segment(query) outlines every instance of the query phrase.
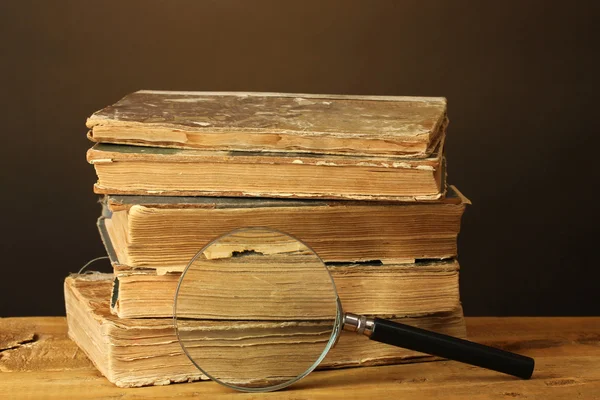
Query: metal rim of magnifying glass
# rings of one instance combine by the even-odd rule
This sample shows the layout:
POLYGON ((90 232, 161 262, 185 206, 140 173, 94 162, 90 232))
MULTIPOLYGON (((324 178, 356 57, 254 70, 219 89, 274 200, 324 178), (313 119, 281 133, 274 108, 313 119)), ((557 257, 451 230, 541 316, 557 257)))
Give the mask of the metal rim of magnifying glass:
POLYGON ((329 271, 320 257, 311 247, 301 240, 287 233, 268 227, 254 226, 235 229, 214 239, 199 250, 189 262, 183 271, 178 283, 174 299, 173 312, 174 327, 178 341, 182 349, 188 358, 195 366, 199 370, 211 380, 230 388, 245 392, 267 392, 279 390, 291 385, 297 382, 312 372, 322 361, 337 341, 343 326, 344 314, 335 283, 329 271), (214 377, 197 364, 196 362, 188 352, 179 335, 177 312, 177 300, 182 283, 189 268, 200 255, 211 245, 224 237, 240 232, 259 229, 272 231, 279 233, 299 242, 311 251, 320 261, 328 275, 332 285, 336 300, 336 307, 337 311, 336 320, 329 340, 322 352, 315 362, 301 374, 290 380, 276 385, 255 388, 238 386, 223 381, 214 377))

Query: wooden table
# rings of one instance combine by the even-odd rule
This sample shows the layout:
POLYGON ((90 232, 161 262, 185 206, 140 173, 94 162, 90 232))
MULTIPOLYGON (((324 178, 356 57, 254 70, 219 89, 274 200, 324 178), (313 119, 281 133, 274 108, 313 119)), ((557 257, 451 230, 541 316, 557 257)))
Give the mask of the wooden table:
POLYGON ((600 317, 570 318, 467 318, 467 325, 470 339, 536 358, 536 368, 532 379, 527 381, 450 361, 443 361, 380 367, 357 368, 315 372, 286 390, 264 394, 237 393, 212 382, 201 382, 131 389, 119 389, 105 379, 67 336, 65 317, 46 317, 42 318, 0 318, 0 398, 15 399, 27 398, 42 399, 84 399, 95 398, 144 399, 197 397, 214 399, 226 397, 253 398, 263 397, 293 399, 346 398, 367 398, 372 399, 391 398, 414 399, 418 398, 475 399, 600 399, 600 317))

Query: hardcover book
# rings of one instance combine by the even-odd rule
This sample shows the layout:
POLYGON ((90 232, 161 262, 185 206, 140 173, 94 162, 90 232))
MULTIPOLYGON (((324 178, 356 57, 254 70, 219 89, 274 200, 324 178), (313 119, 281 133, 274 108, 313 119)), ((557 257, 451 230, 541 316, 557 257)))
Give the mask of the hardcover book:
POLYGON ((95 113, 88 120, 89 138, 97 142, 140 145, 144 146, 214 150, 264 152, 362 155, 375 156, 398 156, 420 158, 429 157, 444 136, 447 123, 445 97, 368 96, 245 92, 182 92, 142 90, 126 96, 118 102, 95 113))
MULTIPOLYGON (((69 335, 79 346, 108 380, 121 387, 133 387, 151 385, 163 385, 175 382, 184 382, 206 379, 184 354, 178 342, 171 318, 141 318, 137 319, 119 318, 111 314, 109 304, 113 276, 109 274, 72 275, 66 278, 64 288, 69 335)), ((377 365, 431 360, 435 357, 369 340, 363 336, 343 331, 339 339, 318 368, 333 368, 377 365)), ((396 321, 453 336, 465 337, 465 327, 460 306, 451 311, 405 318, 396 318, 396 321)), ((213 343, 220 338, 220 331, 214 328, 209 321, 190 320, 185 329, 190 330, 202 330, 203 334, 211 336, 213 343)), ((251 323, 232 322, 232 329, 247 329, 252 332, 251 323)), ((281 359, 282 366, 295 360, 281 359)))
POLYGON ((161 274, 181 271, 198 250, 216 237, 244 226, 259 226, 273 228, 295 236, 311 247, 326 263, 337 262, 354 263, 359 262, 376 262, 384 264, 413 263, 418 260, 436 260, 457 257, 457 238, 463 213, 470 201, 451 185, 446 198, 435 202, 373 202, 190 197, 136 196, 107 196, 103 198, 105 223, 120 263, 132 267, 154 268, 161 274))
MULTIPOLYGON (((460 307, 459 282, 459 263, 454 259, 434 261, 421 261, 416 263, 381 265, 374 263, 334 263, 327 266, 336 286, 342 304, 357 313, 367 315, 375 315, 388 318, 421 315, 452 311, 460 307)), ((174 271, 166 273, 160 268, 135 268, 122 264, 117 257, 111 234, 106 229, 105 220, 103 216, 98 222, 99 230, 114 269, 114 280, 111 304, 113 313, 123 318, 172 317, 177 285, 182 272, 174 271)), ((207 310, 209 304, 203 304, 203 310, 218 315, 219 309, 207 310)))
POLYGON ((443 197, 445 190, 445 174, 443 162, 443 142, 440 142, 428 158, 410 158, 291 153, 226 151, 189 150, 106 144, 96 144, 87 152, 87 160, 94 166, 98 179, 94 187, 96 193, 109 194, 180 196, 266 197, 412 201, 421 200, 435 200, 443 197))

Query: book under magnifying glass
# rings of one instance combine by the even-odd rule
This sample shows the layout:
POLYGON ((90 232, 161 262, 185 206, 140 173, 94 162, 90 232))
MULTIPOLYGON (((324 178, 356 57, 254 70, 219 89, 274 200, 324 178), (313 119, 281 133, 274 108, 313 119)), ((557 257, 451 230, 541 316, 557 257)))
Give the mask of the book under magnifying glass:
POLYGON ((177 289, 174 306, 174 322, 178 339, 185 353, 201 372, 213 380, 234 389, 250 392, 274 391, 289 386, 307 375, 317 367, 337 341, 342 330, 354 331, 376 341, 458 361, 527 379, 532 376, 534 365, 532 358, 391 321, 354 314, 343 310, 334 282, 325 264, 311 248, 298 239, 277 230, 259 227, 252 227, 235 230, 212 241, 196 254, 183 272, 177 289))

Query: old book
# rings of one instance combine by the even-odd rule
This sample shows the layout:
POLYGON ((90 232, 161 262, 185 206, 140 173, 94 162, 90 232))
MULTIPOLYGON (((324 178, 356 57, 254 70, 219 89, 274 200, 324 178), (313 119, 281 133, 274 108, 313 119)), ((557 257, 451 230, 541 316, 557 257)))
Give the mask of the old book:
POLYGON ((432 154, 426 158, 409 158, 289 153, 187 150, 106 144, 95 144, 87 153, 87 161, 94 165, 98 180, 94 187, 95 193, 104 194, 191 196, 273 197, 411 201, 440 199, 445 191, 445 173, 443 165, 443 142, 440 142, 432 154))
MULTIPOLYGON (((356 313, 392 317, 402 317, 450 311, 456 309, 460 305, 458 281, 459 267, 455 260, 408 264, 398 264, 382 266, 358 264, 351 264, 328 266, 344 308, 356 313)), ((173 313, 173 303, 180 273, 170 273, 159 276, 154 268, 135 269, 115 263, 114 268, 115 280, 111 306, 115 314, 123 318, 171 317, 173 313)))
MULTIPOLYGON (((459 265, 455 259, 435 261, 424 261, 407 264, 375 265, 371 263, 354 264, 350 263, 335 263, 327 266, 335 284, 344 308, 360 314, 390 317, 401 317, 453 311, 460 306, 459 285, 459 265)), ((113 266, 115 279, 113 287, 111 306, 112 312, 122 318, 159 317, 171 317, 177 284, 181 276, 179 270, 165 273, 165 268, 133 268, 120 262, 117 255, 118 247, 114 245, 110 231, 106 229, 106 220, 102 217, 99 221, 99 230, 113 266)), ((209 306, 203 303, 205 309, 209 306)))
POLYGON ((438 97, 360 96, 275 93, 211 92, 183 92, 142 90, 128 95, 116 103, 93 114, 87 121, 90 139, 97 142, 178 148, 192 148, 205 150, 366 155, 375 156, 401 155, 405 157, 423 158, 430 155, 444 135, 446 127, 446 99, 438 97))
MULTIPOLYGON (((160 385, 204 379, 202 375, 183 353, 175 335, 172 319, 162 318, 129 319, 116 317, 110 313, 109 300, 113 277, 109 274, 93 274, 89 275, 72 275, 65 280, 65 295, 69 335, 81 348, 104 375, 112 382, 121 387, 131 387, 149 385, 160 385)), ((329 368, 374 365, 408 362, 419 360, 432 360, 431 356, 371 341, 362 336, 344 331, 339 340, 321 364, 319 368, 329 368)), ((461 308, 452 311, 407 318, 395 319, 401 322, 455 336, 465 337, 465 327, 461 308)), ((201 331, 214 340, 219 338, 219 331, 208 321, 191 321, 184 327, 189 331, 201 331)), ((251 322, 234 324, 231 329, 249 329, 251 322)))
POLYGON ((463 212, 469 201, 452 185, 445 199, 434 202, 370 202, 190 197, 126 196, 106 196, 104 200, 106 220, 101 220, 110 234, 119 262, 126 266, 156 268, 159 274, 181 271, 196 252, 213 239, 234 229, 246 226, 271 227, 293 235, 307 244, 326 262, 356 262, 377 261, 383 264, 410 263, 423 259, 441 259, 455 257, 457 253, 457 237, 463 212))

